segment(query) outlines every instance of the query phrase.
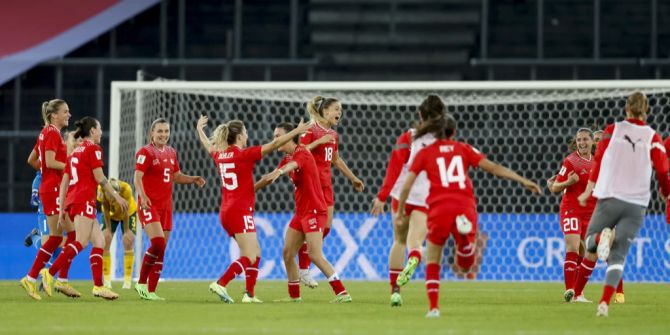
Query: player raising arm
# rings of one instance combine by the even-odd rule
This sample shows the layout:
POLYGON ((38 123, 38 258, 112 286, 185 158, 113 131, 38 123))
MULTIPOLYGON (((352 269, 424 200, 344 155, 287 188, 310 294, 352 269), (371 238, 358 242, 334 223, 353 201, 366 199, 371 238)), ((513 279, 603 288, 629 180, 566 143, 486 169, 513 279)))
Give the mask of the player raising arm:
POLYGON ((296 129, 261 146, 247 147, 248 134, 243 122, 239 120, 233 120, 217 126, 209 139, 204 130, 209 119, 205 116, 200 116, 196 127, 199 139, 203 147, 214 160, 221 176, 221 198, 220 221, 223 228, 236 242, 240 249, 240 258, 233 262, 219 279, 209 285, 209 290, 219 296, 221 300, 227 303, 235 303, 227 291, 226 287, 231 280, 244 271, 247 275, 246 282, 246 290, 242 299, 242 303, 262 303, 254 294, 254 290, 260 262, 260 246, 257 239, 253 215, 255 204, 253 169, 256 163, 264 156, 277 149, 307 129, 309 125, 301 122, 296 129))
POLYGON ((438 301, 439 295, 441 259, 445 243, 451 234, 456 242, 456 262, 466 273, 475 261, 477 222, 476 202, 471 181, 467 172, 469 167, 478 167, 498 177, 516 181, 534 193, 542 193, 539 185, 520 176, 512 170, 488 160, 481 152, 469 145, 452 139, 456 130, 456 122, 449 113, 445 117, 431 120, 422 124, 417 131, 418 135, 429 132, 437 138, 436 142, 421 150, 417 155, 411 166, 399 198, 398 211, 400 215, 405 215, 405 205, 412 187, 419 173, 425 171, 430 184, 430 188, 427 203, 429 208, 426 259, 426 287, 431 309, 425 317, 439 317, 438 301))

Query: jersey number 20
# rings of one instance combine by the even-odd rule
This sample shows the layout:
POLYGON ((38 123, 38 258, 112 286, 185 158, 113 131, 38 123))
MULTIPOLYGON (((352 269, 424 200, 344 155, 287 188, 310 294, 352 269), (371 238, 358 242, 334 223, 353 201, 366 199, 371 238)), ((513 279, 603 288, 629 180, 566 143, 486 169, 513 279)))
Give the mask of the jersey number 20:
POLYGON ((436 161, 438 165, 441 182, 443 187, 448 188, 450 183, 458 183, 459 189, 465 189, 466 185, 465 184, 466 177, 464 169, 462 157, 460 155, 456 155, 451 158, 448 168, 446 165, 445 158, 443 157, 438 157, 436 161))

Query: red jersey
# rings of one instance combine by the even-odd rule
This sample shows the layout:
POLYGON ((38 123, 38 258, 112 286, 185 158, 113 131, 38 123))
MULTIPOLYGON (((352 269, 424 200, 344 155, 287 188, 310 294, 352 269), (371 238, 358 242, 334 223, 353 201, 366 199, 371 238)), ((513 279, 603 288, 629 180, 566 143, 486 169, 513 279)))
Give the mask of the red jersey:
POLYGON ((148 144, 138 150, 136 154, 136 161, 135 170, 144 172, 142 181, 145 193, 152 203, 152 207, 163 209, 172 209, 173 174, 180 171, 180 169, 175 149, 167 145, 162 149, 158 149, 152 144, 148 144))
POLYGON ((388 163, 386 172, 383 184, 377 196, 380 201, 385 202, 394 187, 398 178, 403 170, 404 165, 408 162, 410 156, 412 139, 411 131, 408 130, 399 136, 397 140, 388 163))
POLYGON ((249 208, 252 212, 255 205, 254 183, 253 172, 255 165, 262 157, 261 145, 242 149, 235 145, 230 145, 225 151, 217 151, 210 153, 216 164, 222 181, 221 194, 221 211, 224 212, 231 208, 249 208))
POLYGON ((48 168, 46 165, 46 152, 51 151, 55 152, 55 159, 60 162, 67 163, 67 148, 59 130, 53 125, 49 125, 44 127, 40 133, 34 149, 37 152, 40 163, 40 169, 42 176, 42 180, 39 189, 40 192, 57 192, 61 182, 64 171, 48 168))
POLYGON ((293 154, 287 154, 279 164, 280 168, 292 161, 297 162, 298 168, 290 172, 289 176, 295 186, 295 191, 294 195, 296 204, 296 213, 302 214, 308 212, 321 212, 327 210, 327 206, 324 197, 323 192, 319 178, 318 171, 314 157, 307 149, 302 146, 297 146, 293 154))
POLYGON ((321 185, 325 186, 332 185, 331 164, 332 160, 338 149, 339 139, 337 132, 332 129, 327 129, 315 122, 300 138, 300 143, 305 145, 309 144, 322 137, 328 134, 334 137, 334 142, 322 144, 316 147, 311 151, 316 163, 319 173, 321 185))
POLYGON ((587 206, 582 207, 577 200, 578 196, 582 194, 588 184, 590 172, 594 162, 593 158, 586 160, 588 159, 583 158, 575 151, 566 157, 563 162, 560 170, 556 178, 556 182, 563 182, 567 180, 570 173, 574 171, 579 177, 579 181, 576 183, 564 189, 564 191, 560 207, 561 212, 572 210, 581 213, 589 213, 593 212, 597 200, 590 196, 587 202, 587 206))
POLYGON ((102 151, 101 147, 89 140, 85 140, 80 145, 75 148, 70 157, 66 166, 67 172, 70 177, 70 181, 67 194, 66 204, 74 204, 83 203, 96 200, 97 190, 98 184, 94 177, 93 170, 103 166, 102 151))
POLYGON ((476 167, 485 156, 480 152, 468 144, 451 140, 439 140, 419 151, 409 170, 417 175, 424 170, 431 185, 427 203, 430 209, 443 202, 466 207, 475 207, 476 203, 471 180, 467 172, 470 166, 476 167))

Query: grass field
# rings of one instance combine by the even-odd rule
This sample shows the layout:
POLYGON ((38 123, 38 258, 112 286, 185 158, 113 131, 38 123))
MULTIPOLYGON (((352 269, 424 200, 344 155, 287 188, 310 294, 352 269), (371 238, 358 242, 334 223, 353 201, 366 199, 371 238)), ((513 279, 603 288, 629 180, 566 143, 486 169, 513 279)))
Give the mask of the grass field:
MULTIPOLYGON (((157 292, 168 300, 163 302, 140 301, 134 291, 120 290, 121 298, 112 302, 95 299, 90 295, 90 282, 75 282, 74 286, 84 292, 84 297, 76 301, 62 296, 46 297, 43 293, 43 300, 38 302, 28 298, 16 281, 0 281, 0 334, 234 334, 238 333, 269 334, 517 334, 669 334, 670 330, 667 320, 670 309, 670 291, 667 285, 647 284, 626 284, 626 305, 611 305, 609 318, 596 318, 596 304, 568 304, 562 302, 562 283, 548 283, 442 282, 441 300, 441 319, 425 319, 427 304, 423 283, 419 281, 411 283, 403 290, 404 305, 399 308, 390 308, 388 287, 385 282, 344 282, 355 301, 350 304, 328 304, 333 295, 327 283, 321 282, 320 287, 314 290, 302 288, 304 303, 273 303, 272 300, 286 296, 286 283, 277 281, 260 281, 257 287, 257 296, 265 301, 263 305, 224 304, 214 295, 208 292, 206 282, 163 282, 157 292)), ((241 281, 237 280, 229 288, 229 293, 239 299, 243 289, 241 281)), ((594 299, 600 296, 601 284, 595 284, 586 290, 587 297, 594 299)))

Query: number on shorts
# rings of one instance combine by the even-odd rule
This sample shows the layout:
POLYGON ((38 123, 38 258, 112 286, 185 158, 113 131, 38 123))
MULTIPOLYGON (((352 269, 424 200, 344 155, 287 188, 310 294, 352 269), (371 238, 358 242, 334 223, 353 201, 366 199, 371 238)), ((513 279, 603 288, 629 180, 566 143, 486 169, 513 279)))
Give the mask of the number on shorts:
POLYGON ((576 218, 565 218, 563 221, 563 230, 567 232, 568 231, 578 231, 578 219, 576 218))
POLYGON ((231 170, 235 168, 235 163, 219 163, 220 177, 221 175, 222 185, 225 189, 230 191, 235 190, 238 186, 237 175, 231 170))
POLYGON ((325 150, 325 161, 329 161, 328 162, 332 161, 333 155, 333 148, 331 147, 326 147, 325 150))
POLYGON ((255 227, 253 219, 253 216, 244 216, 243 218, 244 220, 245 230, 253 230, 255 227))
POLYGON ((93 206, 91 206, 91 204, 87 202, 86 205, 86 214, 91 215, 95 214, 94 213, 95 207, 93 206))
POLYGON ((70 162, 71 166, 70 171, 71 181, 70 179, 69 185, 73 185, 77 183, 78 182, 78 178, 76 165, 79 163, 77 157, 72 157, 70 162))
POLYGON ((443 157, 438 157, 436 161, 438 165, 440 175, 441 183, 443 187, 448 188, 450 183, 458 183, 459 188, 462 189, 466 188, 465 183, 466 177, 464 170, 462 157, 460 155, 456 155, 451 158, 448 168, 446 167, 445 158, 443 157))
POLYGON ((142 213, 144 217, 144 221, 147 222, 151 222, 152 218, 152 215, 150 211, 145 209, 142 209, 142 213))

